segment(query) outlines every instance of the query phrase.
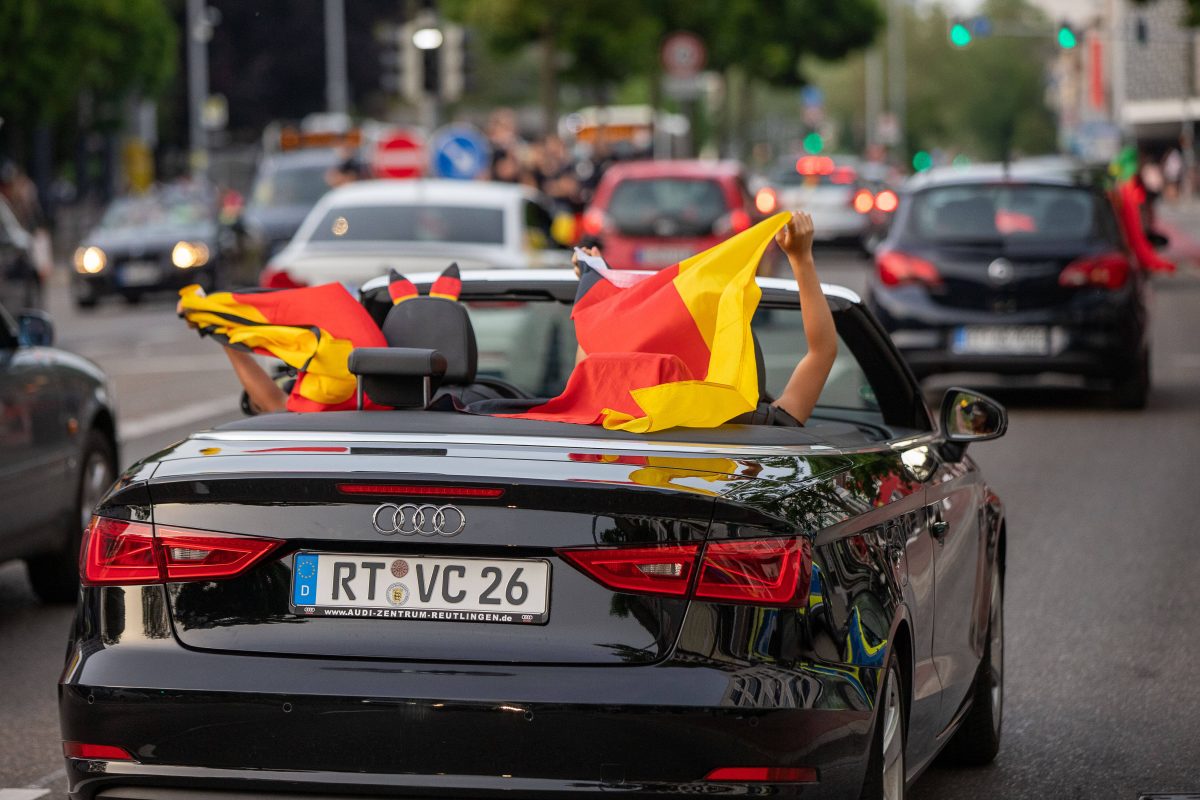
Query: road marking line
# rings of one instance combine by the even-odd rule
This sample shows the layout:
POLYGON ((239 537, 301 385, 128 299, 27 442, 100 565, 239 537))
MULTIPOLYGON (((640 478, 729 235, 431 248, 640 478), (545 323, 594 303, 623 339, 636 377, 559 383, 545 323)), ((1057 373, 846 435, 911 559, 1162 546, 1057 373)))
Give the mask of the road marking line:
POLYGON ((47 789, 35 788, 37 789, 0 789, 0 800, 35 800, 48 794, 51 790, 47 789))
POLYGON ((29 783, 26 787, 31 789, 44 787, 49 784, 57 782, 66 778, 66 767, 59 767, 59 768, 29 783))
MULTIPOLYGON (((127 422, 120 422, 118 429, 122 442, 127 442, 166 431, 176 427, 183 426, 222 414, 235 412, 238 408, 236 399, 228 397, 221 397, 180 407, 167 412, 143 417, 127 422)), ((0 800, 9 800, 1 796, 0 800)))

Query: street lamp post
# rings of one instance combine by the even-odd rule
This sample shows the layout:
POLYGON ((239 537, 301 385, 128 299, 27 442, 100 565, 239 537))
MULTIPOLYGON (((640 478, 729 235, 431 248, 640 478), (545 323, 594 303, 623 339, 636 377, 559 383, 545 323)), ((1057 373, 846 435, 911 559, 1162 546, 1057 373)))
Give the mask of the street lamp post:
POLYGON ((326 55, 326 94, 327 110, 332 113, 345 114, 349 113, 349 97, 347 67, 346 34, 344 0, 324 0, 325 39, 326 55))
POLYGON ((205 0, 186 0, 189 130, 189 163, 191 174, 200 177, 206 176, 208 169, 207 135, 203 121, 203 110, 208 94, 208 66, 207 45, 211 37, 212 29, 205 0))

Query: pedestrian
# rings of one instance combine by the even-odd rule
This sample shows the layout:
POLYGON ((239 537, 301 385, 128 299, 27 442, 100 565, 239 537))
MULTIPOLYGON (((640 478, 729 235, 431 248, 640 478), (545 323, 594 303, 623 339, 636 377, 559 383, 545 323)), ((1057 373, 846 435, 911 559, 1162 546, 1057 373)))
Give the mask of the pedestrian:
POLYGON ((28 306, 33 307, 40 306, 42 291, 49 281, 53 271, 53 258, 51 237, 36 185, 14 161, 6 159, 0 166, 0 195, 10 208, 18 223, 31 235, 33 266, 36 275, 32 295, 28 300, 28 306))
POLYGON ((1162 164, 1162 170, 1166 185, 1166 193, 1167 199, 1173 202, 1177 200, 1182 190, 1182 182, 1184 171, 1184 160, 1178 147, 1172 147, 1164 158, 1162 164))
POLYGON ((1162 170, 1157 161, 1143 152, 1138 173, 1138 178, 1142 189, 1145 194, 1145 202, 1143 206, 1144 219, 1143 226, 1146 230, 1153 230, 1155 226, 1156 214, 1156 203, 1162 195, 1165 183, 1162 170))

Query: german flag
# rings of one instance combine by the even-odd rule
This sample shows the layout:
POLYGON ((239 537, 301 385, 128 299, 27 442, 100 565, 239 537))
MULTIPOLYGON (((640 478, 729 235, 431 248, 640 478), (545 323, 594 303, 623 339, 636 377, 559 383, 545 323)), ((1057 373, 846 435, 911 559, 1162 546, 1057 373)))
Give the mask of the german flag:
POLYGON ((756 407, 758 399, 757 371, 750 322, 762 294, 754 279, 760 259, 777 232, 787 223, 790 215, 784 211, 710 249, 633 284, 618 278, 620 284, 585 266, 573 314, 577 338, 586 355, 573 372, 562 395, 520 414, 506 415, 523 418, 602 425, 606 428, 643 433, 679 426, 715 427, 756 407))
POLYGON ((355 392, 356 382, 347 365, 348 354, 356 347, 385 347, 386 342, 381 331, 361 304, 339 282, 295 289, 237 292, 221 292, 205 295, 200 286, 192 285, 181 290, 180 314, 204 335, 210 335, 227 346, 278 358, 300 372, 287 403, 288 411, 350 410, 356 407, 355 392))

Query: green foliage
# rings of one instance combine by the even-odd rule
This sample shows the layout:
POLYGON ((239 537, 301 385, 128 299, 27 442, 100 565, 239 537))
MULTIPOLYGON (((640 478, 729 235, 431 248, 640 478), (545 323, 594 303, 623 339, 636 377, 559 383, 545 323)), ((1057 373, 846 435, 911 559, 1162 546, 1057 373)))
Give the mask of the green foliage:
MULTIPOLYGON (((1200 0, 1186 0, 1186 12, 1182 21, 1185 24, 1193 27, 1200 26, 1200 0)), ((1148 5, 1156 0, 1131 0, 1136 5, 1148 5)))
POLYGON ((117 100, 134 89, 150 97, 163 91, 173 74, 177 42, 175 26, 163 0, 4 0, 0 8, 0 115, 19 127, 59 121, 73 113, 81 93, 90 92, 97 101, 117 100))

